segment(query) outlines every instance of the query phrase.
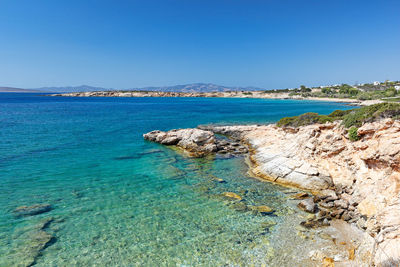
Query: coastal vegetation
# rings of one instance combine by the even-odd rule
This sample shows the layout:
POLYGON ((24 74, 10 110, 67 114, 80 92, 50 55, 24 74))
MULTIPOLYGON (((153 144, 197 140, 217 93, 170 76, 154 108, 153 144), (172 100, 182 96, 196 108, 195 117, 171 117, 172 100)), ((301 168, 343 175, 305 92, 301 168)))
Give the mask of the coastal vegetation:
MULTIPOLYGON (((394 97, 400 94, 391 83, 386 85, 375 86, 372 84, 366 84, 358 86, 351 86, 347 84, 338 85, 329 87, 325 87, 319 90, 312 90, 312 92, 303 96, 314 97, 318 97, 341 98, 346 98, 362 100, 367 100, 382 99, 390 97, 394 97)), ((295 92, 295 93, 303 95, 301 92, 295 92)))
POLYGON ((396 103, 381 103, 373 105, 349 110, 337 110, 328 115, 321 115, 317 113, 307 113, 292 117, 285 117, 281 119, 277 122, 277 126, 282 127, 296 127, 314 124, 315 123, 323 123, 336 121, 341 120, 345 128, 360 127, 363 123, 368 122, 373 122, 385 118, 391 118, 396 119, 400 118, 400 104, 396 103))
MULTIPOLYGON (((324 98, 343 98, 361 100, 370 100, 392 98, 396 98, 396 96, 400 96, 400 91, 397 86, 400 86, 400 81, 386 81, 381 83, 377 82, 373 83, 369 83, 354 85, 345 84, 326 86, 315 87, 309 88, 302 84, 299 88, 290 89, 286 89, 270 90, 264 91, 265 94, 276 93, 289 93, 290 97, 299 96, 305 98, 309 97, 324 98)), ((399 101, 397 99, 392 101, 399 101)))
POLYGON ((354 126, 352 126, 348 131, 348 136, 351 142, 352 141, 357 141, 361 138, 358 135, 358 128, 354 126))

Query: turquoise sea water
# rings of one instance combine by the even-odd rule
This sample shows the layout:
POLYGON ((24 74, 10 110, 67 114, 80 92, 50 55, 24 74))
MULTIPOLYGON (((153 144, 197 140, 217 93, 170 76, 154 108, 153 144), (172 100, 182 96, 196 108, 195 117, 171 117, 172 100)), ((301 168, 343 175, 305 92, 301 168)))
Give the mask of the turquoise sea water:
POLYGON ((200 124, 269 123, 284 117, 311 111, 327 114, 336 109, 348 107, 335 103, 286 100, 196 98, 73 98, 49 97, 37 94, 2 94, 0 100, 0 266, 22 266, 33 257, 35 266, 242 266, 266 264, 272 266, 279 262, 289 264, 292 258, 291 253, 298 248, 297 238, 289 232, 302 216, 288 197, 292 190, 248 177, 244 157, 205 159, 187 158, 169 148, 142 140, 142 134, 155 129, 166 130, 177 128, 194 127, 200 124), (54 208, 49 212, 33 216, 17 218, 12 211, 19 206, 48 203, 54 208), (276 210, 276 214, 265 216, 242 210, 243 205, 268 205, 276 210), (52 234, 53 238, 44 248, 37 249, 39 230, 52 234), (222 192, 235 192, 245 199, 240 203, 221 197, 222 192), (48 219, 53 219, 45 228, 39 224, 48 219), (224 179, 227 183, 216 183, 215 176, 224 179))

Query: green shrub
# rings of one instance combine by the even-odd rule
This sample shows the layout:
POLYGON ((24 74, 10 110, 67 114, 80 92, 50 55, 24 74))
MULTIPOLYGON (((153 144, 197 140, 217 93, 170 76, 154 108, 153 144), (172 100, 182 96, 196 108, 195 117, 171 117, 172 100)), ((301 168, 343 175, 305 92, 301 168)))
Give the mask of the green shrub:
POLYGON ((334 92, 330 89, 332 88, 324 87, 326 88, 322 88, 321 92, 324 94, 331 94, 334 92))
POLYGON ((289 127, 287 126, 296 127, 303 126, 312 124, 317 123, 322 123, 331 122, 334 120, 333 119, 326 115, 320 115, 317 113, 313 113, 309 112, 311 113, 306 113, 298 116, 290 117, 285 117, 281 119, 277 122, 277 126, 282 127, 289 127))
POLYGON ((300 86, 300 90, 302 93, 311 92, 312 90, 311 89, 306 87, 307 86, 302 85, 300 86))
POLYGON ((320 115, 316 113, 306 113, 298 116, 290 117, 285 117, 277 122, 277 126, 282 127, 297 127, 317 123, 321 123, 332 122, 338 120, 342 120, 342 124, 347 128, 353 127, 360 127, 363 123, 376 121, 385 118, 400 119, 400 103, 381 103, 373 105, 369 106, 365 106, 360 108, 348 110, 336 110, 328 115, 320 115))
POLYGON ((359 140, 360 138, 357 133, 358 129, 359 128, 352 126, 354 127, 351 127, 348 131, 348 136, 350 140, 354 142, 355 141, 359 140))
POLYGON ((357 95, 357 99, 362 100, 370 100, 372 99, 372 95, 371 94, 366 92, 363 92, 357 95))
POLYGON ((397 92, 397 90, 393 87, 391 87, 389 88, 384 91, 385 96, 388 97, 392 97, 396 96, 397 92))
POLYGON ((342 120, 345 115, 346 115, 353 111, 351 110, 337 110, 333 111, 331 114, 327 115, 335 120, 342 120))
POLYGON ((367 106, 352 110, 350 113, 344 116, 342 124, 347 128, 352 126, 359 127, 366 122, 370 122, 385 118, 392 118, 397 119, 400 115, 400 104, 396 103, 381 103, 376 105, 367 106))

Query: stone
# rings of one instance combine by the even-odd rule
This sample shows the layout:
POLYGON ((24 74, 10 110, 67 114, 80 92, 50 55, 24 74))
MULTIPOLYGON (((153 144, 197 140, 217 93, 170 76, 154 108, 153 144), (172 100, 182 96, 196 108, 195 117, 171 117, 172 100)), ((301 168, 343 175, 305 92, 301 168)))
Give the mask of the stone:
POLYGON ((294 195, 291 196, 292 199, 295 199, 300 200, 305 199, 309 197, 309 194, 304 192, 299 192, 301 193, 298 193, 294 195))
POLYGON ((24 242, 19 249, 22 253, 18 255, 17 262, 14 266, 31 266, 35 265, 37 259, 42 252, 54 239, 52 235, 42 230, 34 231, 28 234, 24 242))
POLYGON ((274 211, 273 209, 265 205, 261 205, 263 206, 252 206, 251 209, 256 211, 263 215, 265 215, 273 213, 274 211))
POLYGON ((308 229, 315 228, 319 227, 320 225, 320 223, 316 220, 305 220, 307 221, 303 221, 299 224, 302 226, 308 229))
POLYGON ((324 210, 320 210, 318 214, 319 217, 324 217, 328 215, 330 213, 328 211, 324 210))
POLYGON ((324 189, 326 190, 322 190, 319 192, 320 198, 325 199, 329 198, 329 200, 327 201, 332 200, 337 200, 338 198, 334 190, 328 189, 324 189))
POLYGON ((340 198, 345 201, 346 201, 347 205, 350 205, 350 200, 351 202, 352 197, 351 195, 347 193, 343 193, 340 198))
POLYGON ((53 207, 49 204, 34 204, 36 205, 28 206, 21 206, 15 209, 14 211, 14 215, 18 217, 31 216, 36 215, 50 211, 52 208, 53 207))
POLYGON ((239 200, 242 200, 242 197, 235 193, 231 192, 224 192, 223 195, 224 196, 228 198, 239 200))
POLYGON ((334 201, 340 199, 336 196, 337 197, 329 196, 325 198, 325 202, 329 202, 334 201))
POLYGON ((357 227, 359 227, 361 229, 365 230, 367 228, 366 219, 362 217, 356 222, 357 227))
POLYGON ((268 229, 276 225, 277 223, 274 221, 264 221, 266 222, 262 222, 261 225, 262 228, 268 228, 268 229))
POLYGON ((336 210, 335 210, 331 212, 331 216, 332 218, 336 218, 339 219, 340 217, 344 212, 344 210, 342 209, 338 209, 336 210))
POLYGON ((334 203, 335 206, 339 208, 346 209, 347 209, 349 205, 347 201, 343 199, 338 199, 340 200, 335 200, 334 203))
POLYGON ((310 199, 306 199, 299 202, 297 206, 302 210, 307 212, 310 213, 315 213, 317 210, 317 206, 314 202, 313 199, 309 198, 310 199))
POLYGON ((144 139, 166 145, 175 145, 183 149, 188 152, 189 156, 198 157, 203 157, 209 154, 217 151, 216 139, 213 132, 197 129, 179 129, 166 132, 156 130, 143 135, 144 139))
POLYGON ((337 195, 341 195, 343 192, 343 188, 342 184, 337 184, 335 188, 335 192, 337 195))
POLYGON ((345 221, 349 221, 351 218, 352 220, 352 218, 348 212, 344 212, 341 216, 341 218, 345 221))
POLYGON ((330 222, 329 222, 328 218, 324 218, 322 222, 322 225, 325 226, 330 226, 330 222))
POLYGON ((332 202, 320 202, 319 205, 324 208, 330 208, 334 207, 334 203, 332 202))
POLYGON ((223 179, 215 176, 212 176, 212 180, 213 180, 218 183, 225 183, 227 182, 223 179))

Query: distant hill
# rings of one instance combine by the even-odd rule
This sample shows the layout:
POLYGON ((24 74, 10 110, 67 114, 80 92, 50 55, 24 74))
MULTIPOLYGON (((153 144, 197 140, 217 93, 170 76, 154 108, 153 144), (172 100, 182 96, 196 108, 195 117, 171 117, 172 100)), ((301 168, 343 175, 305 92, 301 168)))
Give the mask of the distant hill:
POLYGON ((87 85, 82 85, 78 86, 73 86, 53 87, 46 87, 36 88, 32 90, 36 90, 48 92, 82 92, 101 91, 105 91, 114 90, 116 89, 109 88, 95 87, 87 85))
POLYGON ((171 86, 155 87, 133 88, 128 90, 152 91, 175 92, 216 92, 237 91, 248 91, 265 90, 260 88, 254 87, 231 87, 218 85, 210 83, 194 83, 192 84, 179 85, 171 86))
POLYGON ((246 91, 265 90, 261 88, 251 87, 231 87, 218 85, 210 83, 192 83, 194 84, 176 85, 172 86, 152 87, 135 88, 125 89, 117 89, 109 88, 95 87, 87 85, 74 86, 54 87, 47 87, 35 88, 34 90, 44 91, 49 92, 81 92, 102 91, 121 90, 150 91, 176 92, 213 92, 236 91, 246 91))
POLYGON ((9 87, 0 87, 0 92, 9 92, 9 93, 13 92, 30 93, 41 92, 40 90, 30 89, 25 89, 9 87))

